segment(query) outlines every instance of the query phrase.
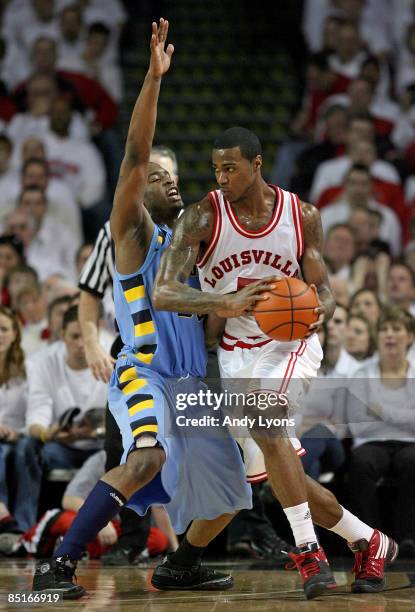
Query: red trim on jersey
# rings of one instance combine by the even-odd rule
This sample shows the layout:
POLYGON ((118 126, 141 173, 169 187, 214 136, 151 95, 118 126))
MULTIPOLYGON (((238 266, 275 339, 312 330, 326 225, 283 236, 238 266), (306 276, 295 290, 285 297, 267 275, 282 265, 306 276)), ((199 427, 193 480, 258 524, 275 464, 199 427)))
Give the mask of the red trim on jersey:
POLYGON ((229 334, 225 331, 224 333, 223 331, 223 336, 227 338, 227 339, 234 340, 238 340, 238 338, 237 337, 233 337, 233 336, 229 334))
POLYGON ((211 239, 204 253, 200 259, 196 263, 197 267, 202 267, 206 264, 216 245, 219 238, 220 233, 222 224, 222 217, 220 205, 218 199, 217 192, 209 192, 208 196, 211 203, 212 209, 214 216, 214 224, 211 239))
POLYGON ((290 358, 280 387, 277 393, 285 393, 286 389, 287 389, 292 376, 297 359, 297 357, 301 356, 304 352, 306 347, 306 343, 302 340, 296 352, 291 352, 290 358))
POLYGON ((265 345, 272 341, 272 339, 271 338, 256 344, 249 344, 239 340, 234 344, 233 345, 227 344, 222 340, 219 345, 222 348, 227 351, 232 351, 236 348, 250 349, 264 346, 265 345))
POLYGON ((298 215, 299 226, 299 230, 300 246, 299 255, 297 258, 298 262, 300 261, 303 255, 304 251, 304 235, 303 220, 301 204, 299 199, 297 195, 293 193, 295 202, 298 215))
POLYGON ((302 447, 300 449, 296 450, 296 455, 300 457, 305 455, 306 454, 306 450, 302 447))
MULTIPOLYGON (((229 334, 225 331, 223 332, 223 336, 227 338, 227 339, 234 340, 238 340, 240 339, 229 334)), ((248 340, 249 339, 255 340, 260 338, 262 336, 247 336, 248 340)))
POLYGON ((296 256, 298 261, 300 261, 301 245, 301 241, 299 224, 297 206, 294 198, 294 194, 290 193, 290 198, 292 213, 293 220, 297 247, 297 252, 296 256))
POLYGON ((274 230, 278 223, 282 214, 284 197, 280 188, 274 185, 268 185, 276 191, 276 201, 272 215, 267 225, 255 231, 247 229, 241 225, 236 213, 233 208, 231 203, 224 197, 225 209, 232 225, 236 231, 245 237, 250 238, 261 238, 267 235, 274 230))

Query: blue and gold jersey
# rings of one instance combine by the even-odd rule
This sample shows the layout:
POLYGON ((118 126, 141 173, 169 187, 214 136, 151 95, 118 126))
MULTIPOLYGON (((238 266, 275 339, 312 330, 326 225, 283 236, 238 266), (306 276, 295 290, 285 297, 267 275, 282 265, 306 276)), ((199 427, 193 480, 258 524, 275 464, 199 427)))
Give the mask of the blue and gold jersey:
MULTIPOLYGON (((205 376, 206 366, 206 353, 204 339, 203 321, 196 315, 154 310, 151 298, 154 282, 164 250, 170 245, 172 232, 168 227, 155 225, 153 237, 144 263, 136 273, 124 275, 115 270, 114 275, 114 296, 116 319, 124 346, 121 352, 141 366, 150 368, 165 376, 177 377, 188 376, 205 376)), ((198 276, 192 275, 188 281, 190 285, 199 288, 198 276)))

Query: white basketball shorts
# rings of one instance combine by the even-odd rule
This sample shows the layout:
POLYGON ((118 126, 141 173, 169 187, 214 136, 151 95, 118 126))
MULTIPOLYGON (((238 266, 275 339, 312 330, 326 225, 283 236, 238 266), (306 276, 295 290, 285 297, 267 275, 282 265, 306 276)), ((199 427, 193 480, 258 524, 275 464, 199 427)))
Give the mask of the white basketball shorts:
MULTIPOLYGON (((311 379, 316 376, 323 356, 321 345, 315 333, 310 339, 286 343, 271 341, 261 347, 246 348, 234 347, 230 350, 231 343, 227 341, 227 348, 219 347, 218 352, 218 358, 221 377, 224 381, 224 387, 228 389, 234 387, 235 391, 243 387, 243 379, 245 379, 248 392, 264 392, 275 391, 280 394, 286 395, 290 406, 289 415, 294 417, 295 407, 299 404, 302 394, 307 390, 311 379), (229 388, 229 379, 233 379, 229 388)), ((267 478, 263 454, 255 442, 246 430, 230 427, 231 432, 244 452, 244 458, 248 482, 259 482, 267 478)), ((295 436, 295 430, 291 427, 290 434, 290 439, 298 455, 302 456, 305 452, 300 442, 295 436)), ((249 343, 243 342, 245 347, 249 343)))

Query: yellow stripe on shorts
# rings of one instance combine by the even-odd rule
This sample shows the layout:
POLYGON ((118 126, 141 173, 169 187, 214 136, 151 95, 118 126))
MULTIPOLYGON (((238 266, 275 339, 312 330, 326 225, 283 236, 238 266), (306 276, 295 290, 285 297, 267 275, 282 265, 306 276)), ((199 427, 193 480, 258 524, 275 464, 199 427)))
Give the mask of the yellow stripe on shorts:
POLYGON ((138 377, 134 366, 129 368, 123 371, 119 378, 121 384, 122 383, 133 380, 138 377))
POLYGON ((134 327, 135 337, 145 336, 150 334, 155 333, 155 329, 153 321, 148 321, 148 322, 135 325, 134 327))
POLYGON ((154 408, 154 401, 155 400, 152 399, 148 400, 144 400, 135 404, 128 409, 129 415, 132 416, 138 412, 147 409, 154 408))
POLYGON ((128 395, 129 395, 139 390, 147 384, 147 380, 142 378, 138 378, 134 380, 133 380, 126 385, 122 390, 123 394, 128 395))
POLYGON ((151 364, 152 360, 154 356, 154 353, 145 353, 139 352, 135 354, 135 357, 141 361, 147 364, 151 364))

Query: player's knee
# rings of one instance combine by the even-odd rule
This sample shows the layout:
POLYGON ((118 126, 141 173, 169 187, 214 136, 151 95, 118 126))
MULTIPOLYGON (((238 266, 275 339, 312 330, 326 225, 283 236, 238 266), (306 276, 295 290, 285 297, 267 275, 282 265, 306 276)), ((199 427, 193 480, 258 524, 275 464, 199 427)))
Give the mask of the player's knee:
POLYGON ((162 468, 165 458, 164 451, 159 448, 142 448, 134 451, 130 454, 125 465, 125 475, 130 482, 134 482, 138 486, 142 486, 151 481, 154 477, 162 468))

